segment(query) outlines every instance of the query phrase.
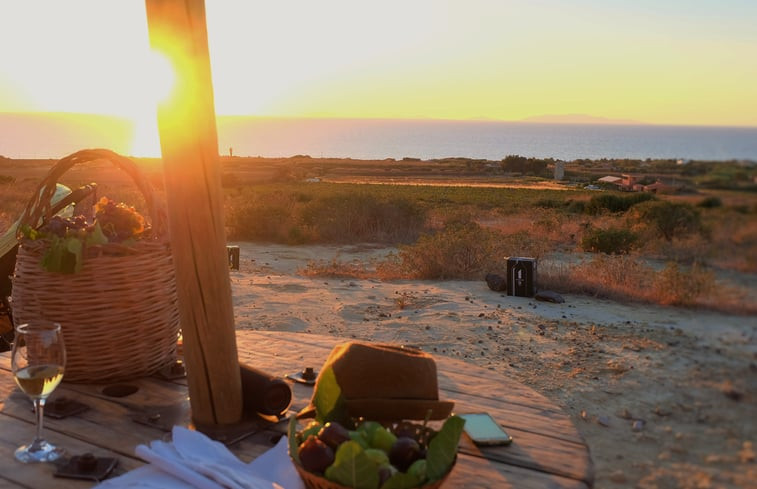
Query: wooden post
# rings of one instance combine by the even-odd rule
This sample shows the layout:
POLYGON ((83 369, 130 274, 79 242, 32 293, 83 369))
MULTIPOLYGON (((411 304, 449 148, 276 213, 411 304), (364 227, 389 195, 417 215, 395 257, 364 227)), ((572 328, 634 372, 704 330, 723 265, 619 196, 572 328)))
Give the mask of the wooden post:
POLYGON ((217 137, 205 13, 204 0, 146 0, 147 21, 151 46, 169 59, 176 71, 176 83, 172 96, 158 108, 158 120, 168 208, 168 218, 176 275, 189 392, 193 421, 199 426, 214 427, 238 423, 242 416, 242 389, 237 353, 232 300, 225 235, 217 137))

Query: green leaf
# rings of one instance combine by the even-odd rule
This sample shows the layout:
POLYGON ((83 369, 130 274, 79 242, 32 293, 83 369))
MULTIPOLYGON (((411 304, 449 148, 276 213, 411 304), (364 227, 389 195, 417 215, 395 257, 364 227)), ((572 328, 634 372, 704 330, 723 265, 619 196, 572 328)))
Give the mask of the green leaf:
POLYGON ((408 473, 396 472, 382 485, 380 489, 412 489, 418 487, 422 482, 416 475, 408 473))
POLYGON ((56 236, 52 236, 48 249, 46 250, 42 260, 42 267, 49 272, 60 273, 74 273, 76 266, 76 256, 68 250, 68 240, 59 238, 56 236))
POLYGON ((108 238, 103 232, 99 222, 95 222, 93 230, 88 234, 86 242, 87 246, 98 245, 102 245, 108 243, 108 238))
POLYGON ((313 401, 316 411, 316 420, 324 424, 330 421, 336 421, 346 426, 349 420, 341 391, 332 368, 328 367, 320 373, 313 397, 313 401))
POLYGON ((426 468, 426 473, 429 480, 436 480, 440 479, 449 471, 452 466, 456 456, 460 437, 462 433, 465 421, 458 416, 453 415, 445 420, 443 426, 430 442, 428 447, 426 459, 427 463, 426 468))
POLYGON ((378 489, 379 482, 378 469, 378 465, 367 456, 359 443, 352 441, 348 441, 341 444, 336 451, 334 463, 326 469, 325 474, 326 478, 334 482, 356 489, 378 489))
POLYGON ((29 239, 34 240, 41 238, 41 233, 27 224, 20 227, 20 229, 23 236, 29 239))
POLYGON ((296 431, 297 433, 297 421, 296 417, 292 416, 289 421, 288 430, 288 440, 289 452, 291 457, 297 464, 301 464, 298 453, 298 448, 299 446, 297 442, 296 431))
POLYGON ((65 242, 67 251, 75 257, 74 268, 74 272, 80 272, 83 265, 83 247, 82 243, 78 238, 70 237, 71 238, 66 238, 65 242))

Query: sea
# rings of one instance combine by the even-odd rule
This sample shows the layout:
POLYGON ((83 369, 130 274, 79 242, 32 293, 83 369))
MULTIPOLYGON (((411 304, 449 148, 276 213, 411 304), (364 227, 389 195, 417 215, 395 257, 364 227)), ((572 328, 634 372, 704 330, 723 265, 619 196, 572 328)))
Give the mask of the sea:
MULTIPOLYGON (((300 156, 366 159, 398 159, 408 158, 435 159, 460 157, 498 161, 509 155, 566 160, 610 158, 700 160, 712 161, 731 160, 757 161, 757 127, 721 127, 601 124, 572 124, 484 121, 357 119, 310 119, 233 116, 220 116, 216 119, 220 155, 279 157, 300 156)), ((126 123, 117 123, 92 116, 92 121, 83 116, 77 119, 58 117, 52 124, 49 118, 0 114, 0 155, 12 158, 59 158, 82 148, 103 147, 131 155, 128 142, 133 138, 133 129, 126 123)))
POLYGON ((717 161, 724 160, 757 160, 757 127, 727 127, 585 124, 566 124, 482 121, 414 120, 285 119, 235 120, 231 118, 218 118, 220 153, 244 156, 291 156, 299 154, 315 157, 350 157, 360 159, 411 158, 432 159, 454 157, 500 160, 509 155, 567 160, 613 158, 645 159, 650 158, 717 161))

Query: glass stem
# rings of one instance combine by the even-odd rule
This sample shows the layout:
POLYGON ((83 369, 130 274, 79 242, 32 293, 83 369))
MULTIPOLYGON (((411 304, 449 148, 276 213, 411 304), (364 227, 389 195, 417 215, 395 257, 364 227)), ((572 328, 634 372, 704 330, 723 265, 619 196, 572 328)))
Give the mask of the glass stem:
POLYGON ((45 402, 45 399, 39 398, 34 400, 36 417, 37 422, 36 425, 36 435, 35 439, 32 444, 33 447, 37 447, 44 441, 42 437, 43 425, 43 414, 45 402))

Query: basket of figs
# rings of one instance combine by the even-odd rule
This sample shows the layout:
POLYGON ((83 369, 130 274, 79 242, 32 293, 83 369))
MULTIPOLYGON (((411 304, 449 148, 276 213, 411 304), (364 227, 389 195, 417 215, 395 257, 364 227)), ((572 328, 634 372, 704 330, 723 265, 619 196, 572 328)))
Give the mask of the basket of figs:
POLYGON ((440 399, 435 361, 429 354, 412 347, 351 341, 335 346, 322 366, 315 383, 310 405, 289 422, 289 454, 307 489, 428 489, 439 488, 452 470, 457 458, 457 451, 464 424, 463 418, 451 414, 455 402, 440 399))
POLYGON ((438 429, 433 428, 426 422, 419 423, 411 421, 389 422, 380 422, 361 419, 349 423, 333 421, 323 423, 313 420, 301 427, 293 417, 289 426, 289 453, 301 478, 308 489, 409 489, 413 488, 432 489, 439 488, 451 472, 456 461, 458 445, 464 423, 463 419, 454 415, 447 418, 438 429))

